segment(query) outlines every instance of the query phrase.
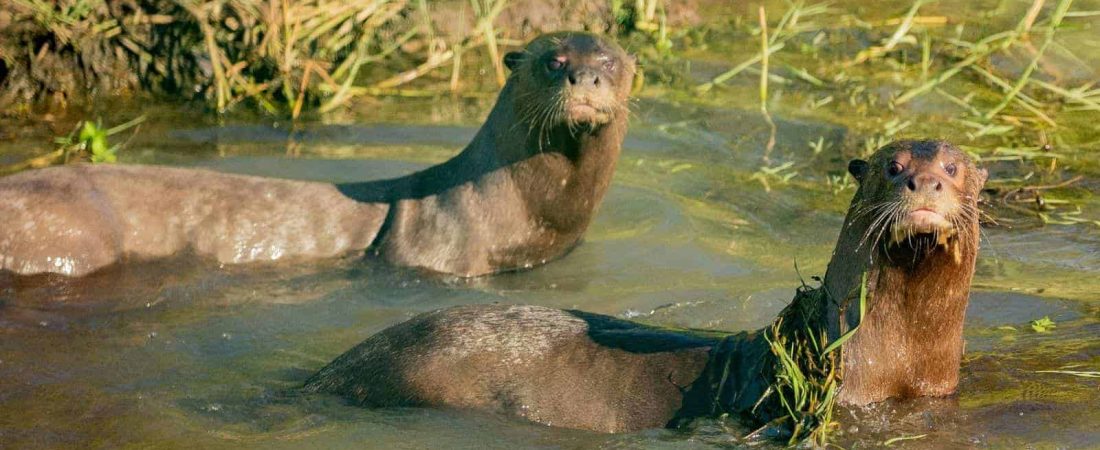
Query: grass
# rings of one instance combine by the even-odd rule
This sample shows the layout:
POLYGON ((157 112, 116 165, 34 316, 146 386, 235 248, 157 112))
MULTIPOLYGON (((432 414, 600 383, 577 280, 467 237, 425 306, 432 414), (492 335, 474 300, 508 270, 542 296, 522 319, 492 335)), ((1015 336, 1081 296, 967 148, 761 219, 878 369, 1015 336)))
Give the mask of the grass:
MULTIPOLYGON (((823 288, 814 289, 803 285, 792 304, 795 308, 785 312, 765 332, 765 337, 775 361, 775 378, 757 405, 761 404, 770 396, 777 397, 782 412, 781 416, 750 435, 764 435, 763 430, 778 428, 784 430, 788 445, 807 443, 815 447, 826 447, 839 424, 834 418, 836 397, 843 380, 843 368, 840 349, 859 330, 859 324, 829 343, 825 326, 817 315, 821 313, 822 307, 828 300, 823 288), (795 329, 784 327, 784 319, 792 319, 795 329), (810 315, 815 317, 792 317, 787 313, 810 315)), ((862 278, 859 296, 860 323, 865 315, 868 302, 867 273, 862 278)))
POLYGON ((928 436, 927 434, 921 434, 919 435, 901 436, 889 439, 883 442, 882 446, 890 446, 897 443, 902 442, 922 439, 928 436))
POLYGON ((824 351, 822 345, 826 337, 824 332, 816 333, 812 330, 805 330, 800 339, 780 333, 781 319, 770 328, 768 341, 772 352, 778 362, 776 379, 772 386, 786 414, 783 420, 790 434, 787 444, 792 446, 806 440, 818 447, 824 447, 830 435, 838 426, 833 417, 836 395, 840 386, 842 367, 838 351, 824 351))
MULTIPOLYGON (((761 31, 760 36, 760 66, 761 64, 759 81, 760 109, 765 121, 769 127, 769 137, 765 145, 764 158, 766 162, 770 154, 774 148, 775 144, 775 137, 777 130, 775 123, 772 119, 767 107, 768 98, 769 62, 769 56, 770 58, 767 20, 765 6, 760 6, 758 10, 759 22, 761 31)), ((769 187, 765 182, 765 188, 769 187)))
MULTIPOLYGON (((1087 109, 1100 111, 1089 85, 1068 89, 1031 77, 1040 67, 1057 31, 1070 12, 1071 0, 1061 0, 1043 23, 1044 40, 1033 55, 1027 68, 1012 81, 990 71, 990 59, 1018 47, 1030 48, 1030 37, 1038 9, 1033 8, 1013 29, 992 33, 971 43, 955 36, 935 34, 921 24, 942 26, 947 18, 918 16, 919 11, 927 2, 915 1, 904 15, 896 20, 897 26, 880 44, 857 48, 827 48, 822 33, 852 31, 830 27, 823 21, 836 18, 836 13, 824 4, 806 5, 802 3, 792 3, 768 42, 775 45, 762 47, 757 54, 697 87, 703 93, 727 83, 734 77, 769 59, 782 58, 792 60, 785 64, 791 77, 783 79, 803 82, 799 89, 809 92, 819 91, 830 94, 821 98, 835 98, 838 91, 847 91, 850 105, 865 102, 859 95, 879 87, 872 79, 854 77, 864 65, 876 64, 894 74, 900 88, 887 104, 871 103, 870 107, 882 107, 893 110, 930 94, 946 97, 965 111, 957 117, 981 124, 1006 123, 1007 128, 989 128, 984 133, 1001 135, 1021 130, 1020 121, 1038 121, 1055 128, 1059 124, 1053 117, 1063 106, 1053 100, 1076 103, 1087 109), (973 95, 957 96, 945 88, 955 77, 971 72, 1003 91, 998 100, 983 112, 973 95), (907 50, 912 47, 920 51, 920 63, 916 65, 909 63, 907 50), (1040 102, 1038 91, 1045 90, 1061 98, 1040 102), (840 61, 825 61, 817 53, 830 53, 840 61), (818 64, 817 71, 798 66, 806 63, 818 64), (808 61, 804 58, 807 53, 816 55, 808 61), (934 71, 939 64, 944 66, 942 70, 934 71)), ((853 21, 864 22, 857 18, 842 15, 836 22, 853 21)), ((766 35, 768 26, 761 22, 760 33, 766 35)), ((760 86, 765 89, 767 77, 761 77, 760 86)))
POLYGON ((1084 378, 1100 378, 1100 371, 1078 370, 1074 370, 1080 367, 1079 365, 1070 365, 1056 370, 1039 370, 1034 372, 1039 373, 1044 373, 1061 374, 1084 378))
POLYGON ((1043 317, 1030 322, 1030 326, 1035 332, 1040 333, 1048 333, 1057 327, 1056 323, 1047 316, 1043 317))
MULTIPOLYGON (((844 3, 767 2, 767 12, 783 17, 777 22, 752 24, 750 17, 765 15, 754 7, 741 10, 726 30, 710 29, 711 42, 732 42, 721 45, 731 68, 692 86, 696 102, 749 107, 751 96, 778 98, 760 106, 767 111, 766 127, 772 116, 832 121, 848 126, 863 143, 831 142, 845 158, 865 155, 886 142, 903 137, 942 137, 956 142, 992 171, 991 188, 986 203, 997 210, 1003 225, 1098 225, 1100 217, 1080 200, 1082 188, 1067 181, 1082 173, 1100 174, 1100 160, 1094 156, 1100 149, 1100 90, 1095 76, 1065 76, 1070 70, 1095 70, 1080 56, 1064 42, 1081 41, 1094 47, 1100 41, 1083 33, 1081 20, 1098 16, 1095 11, 1074 11, 1072 0, 1034 1, 1013 21, 1005 8, 975 19, 972 13, 958 12, 958 2, 916 0, 887 19, 866 19, 844 3), (1078 192, 1066 203, 1035 202, 1019 205, 1019 189, 1055 185, 1057 193, 1078 192), (754 46, 735 44, 750 39, 754 46), (761 35, 770 45, 760 46, 761 35)), ((806 159, 798 150, 766 146, 761 171, 794 162, 787 170, 814 177, 818 151, 806 159)), ((693 58, 712 58, 714 44, 686 51, 693 58)))
MULTIPOLYGON (((57 97, 77 101, 86 92, 93 102, 96 95, 124 92, 146 92, 178 98, 201 98, 221 115, 245 103, 273 115, 297 118, 310 111, 325 113, 349 104, 356 96, 412 96, 461 94, 463 73, 478 73, 488 66, 495 84, 477 89, 500 88, 507 76, 501 57, 507 48, 523 43, 508 36, 518 30, 501 30, 496 21, 504 9, 514 3, 510 0, 470 0, 452 3, 444 18, 432 18, 437 5, 427 0, 139 0, 122 5, 104 0, 16 0, 2 8, 16 26, 0 28, 0 81, 10 89, 5 98, 14 102, 34 102, 57 97), (436 29, 439 20, 462 22, 468 19, 474 22, 471 31, 443 33, 436 29)), ((618 24, 611 32, 640 31, 667 54, 671 48, 662 0, 641 0, 631 3, 613 1, 618 24)))
POLYGON ((77 161, 86 161, 92 163, 114 163, 117 158, 117 152, 126 143, 118 143, 114 145, 109 145, 108 139, 132 128, 135 135, 139 126, 146 119, 143 115, 130 121, 110 128, 105 128, 100 122, 84 121, 79 122, 69 134, 55 139, 56 149, 46 154, 17 163, 0 167, 0 175, 4 175, 30 169, 42 168, 57 164, 65 164, 77 161))

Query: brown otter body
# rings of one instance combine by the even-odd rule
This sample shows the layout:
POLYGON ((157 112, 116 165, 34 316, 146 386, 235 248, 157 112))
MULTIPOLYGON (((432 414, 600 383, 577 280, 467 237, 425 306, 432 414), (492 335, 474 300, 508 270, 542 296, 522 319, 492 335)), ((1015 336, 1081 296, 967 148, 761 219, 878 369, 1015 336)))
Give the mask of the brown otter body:
MULTIPOLYGON (((770 382, 775 365, 762 332, 727 336, 661 329, 598 315, 536 307, 482 305, 458 307, 429 313, 380 332, 335 360, 307 381, 306 390, 337 393, 368 406, 438 406, 472 408, 510 413, 546 424, 611 432, 685 423, 696 416, 727 412, 757 421, 769 419, 767 408, 754 409, 770 382)), ((903 141, 881 148, 868 162, 854 161, 849 169, 860 182, 823 285, 826 301, 809 304, 801 296, 781 314, 789 324, 806 324, 828 331, 832 340, 858 322, 858 308, 849 308, 864 272, 868 273, 870 306, 857 334, 842 350, 845 378, 839 399, 857 405, 887 398, 947 394, 955 390, 962 348, 961 329, 976 252, 978 227, 977 195, 986 177, 962 151, 940 141, 903 141)))
POLYGON ((527 305, 466 305, 424 314, 376 334, 323 369, 308 382, 308 389, 338 393, 366 406, 440 406, 481 409, 519 416, 533 421, 561 427, 618 431, 662 426, 680 406, 679 386, 688 386, 707 363, 708 349, 717 339, 685 333, 677 335, 606 316, 527 305))
POLYGON ((185 250, 226 263, 337 256, 372 248, 390 263, 469 277, 537 265, 564 254, 582 237, 608 187, 627 127, 627 105, 635 60, 613 42, 586 33, 559 33, 535 39, 521 52, 505 57, 512 73, 487 120, 468 147, 448 162, 405 177, 383 181, 334 185, 221 174, 206 171, 136 166, 71 166, 27 172, 0 179, 0 269, 20 274, 53 273, 80 276, 125 259, 148 259, 169 256, 185 250))

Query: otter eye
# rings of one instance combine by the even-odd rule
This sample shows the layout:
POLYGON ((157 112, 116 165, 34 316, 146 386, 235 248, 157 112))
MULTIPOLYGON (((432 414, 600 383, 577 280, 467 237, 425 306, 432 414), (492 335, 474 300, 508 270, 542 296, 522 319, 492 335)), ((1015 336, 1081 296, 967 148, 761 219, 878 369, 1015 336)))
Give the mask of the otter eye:
POLYGON ((887 172, 891 176, 896 176, 904 171, 904 166, 898 162, 894 160, 890 165, 887 172))
POLYGON ((564 66, 564 61, 557 58, 555 58, 548 61, 546 65, 548 69, 552 71, 556 71, 561 70, 564 66))
POLYGON ((952 163, 947 165, 944 169, 946 173, 950 176, 954 177, 956 175, 957 171, 957 167, 955 163, 952 163))

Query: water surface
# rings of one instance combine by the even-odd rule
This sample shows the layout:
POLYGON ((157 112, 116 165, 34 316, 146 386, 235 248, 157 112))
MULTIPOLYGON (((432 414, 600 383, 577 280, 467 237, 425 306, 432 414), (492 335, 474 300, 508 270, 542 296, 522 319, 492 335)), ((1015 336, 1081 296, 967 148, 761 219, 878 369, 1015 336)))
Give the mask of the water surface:
MULTIPOLYGON (((789 301, 800 279, 822 274, 853 189, 828 184, 827 179, 843 175, 846 156, 838 150, 813 155, 804 143, 822 137, 841 146, 849 130, 834 123, 778 119, 778 158, 800 159, 800 176, 786 184, 773 182, 770 193, 754 178, 768 129, 755 112, 649 101, 639 103, 614 183, 583 244, 562 259, 530 271, 472 280, 440 278, 365 261, 330 261, 291 265, 225 267, 185 260, 119 268, 79 281, 23 280, 0 289, 0 448, 158 447, 165 448, 704 448, 732 446, 747 431, 730 422, 707 420, 691 431, 652 430, 616 436, 545 427, 487 414, 427 409, 361 409, 325 395, 299 395, 294 390, 316 369, 371 334, 423 311, 469 303, 512 302, 581 309, 659 324, 743 331, 764 326, 789 301)), ((1100 388, 1095 380, 1039 371, 1063 368, 1100 369, 1100 281, 1100 238, 1095 229, 1081 225, 1020 228, 987 227, 966 326, 967 348, 959 394, 954 398, 885 404, 846 413, 839 445, 867 447, 898 436, 928 435, 904 445, 923 448, 994 446, 1089 447, 1100 443, 1100 388), (1027 322, 1047 315, 1059 325, 1050 333, 1034 333, 1027 322)), ((376 111, 335 123, 306 123, 294 129, 258 118, 217 125, 182 121, 179 111, 156 112, 122 157, 126 162, 176 165, 297 179, 348 181, 399 176, 448 158, 466 143, 486 109, 485 102, 439 101, 419 105, 397 100, 372 106, 376 111)))

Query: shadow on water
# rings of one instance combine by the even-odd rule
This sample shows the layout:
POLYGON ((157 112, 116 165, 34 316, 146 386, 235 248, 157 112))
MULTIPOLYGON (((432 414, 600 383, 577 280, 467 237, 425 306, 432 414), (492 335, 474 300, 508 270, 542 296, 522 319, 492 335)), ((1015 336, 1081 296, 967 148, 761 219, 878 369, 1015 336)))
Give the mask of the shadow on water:
MULTIPOLYGON (((840 143, 847 130, 832 124, 779 120, 780 151, 773 158, 809 160, 790 183, 773 183, 768 193, 755 178, 767 129, 756 113, 646 102, 640 105, 611 191, 583 243, 561 260, 529 271, 473 280, 436 277, 361 260, 223 268, 190 259, 130 264, 81 280, 0 278, 0 412, 0 433, 0 447, 23 448, 148 446, 170 448, 347 448, 368 445, 384 448, 533 448, 537 447, 686 448, 735 446, 745 430, 723 420, 703 421, 688 433, 659 430, 613 436, 543 427, 485 414, 415 409, 362 410, 331 397, 293 393, 306 376, 369 335, 421 312, 461 304, 496 302, 529 303, 569 309, 597 326, 594 339, 630 349, 661 352, 667 342, 646 341, 644 329, 618 319, 630 319, 654 326, 739 331, 763 327, 792 297, 799 279, 794 262, 805 277, 823 273, 852 190, 825 184, 828 175, 844 172, 845 157, 839 151, 813 155, 804 143, 822 136, 840 143)), ((988 230, 966 324, 967 352, 959 394, 952 398, 889 403, 848 412, 839 443, 846 448, 878 445, 894 437, 924 435, 914 446, 943 447, 1048 443, 1052 446, 1088 446, 1097 442, 1097 381, 1045 370, 1100 366, 1100 311, 1095 303, 1100 267, 1100 241, 1071 227, 1054 227, 1043 230, 988 230), (1031 331, 1028 322, 1047 315, 1059 325, 1048 334, 1031 331)), ((170 142, 142 141, 122 157, 130 162, 161 163, 286 178, 349 182, 402 176, 451 157, 473 135, 473 127, 308 125, 296 132, 250 124, 218 128, 151 122, 149 136, 169 136, 170 142), (295 157, 286 156, 292 137, 295 157)), ((688 337, 674 345, 703 346, 708 338, 688 337)))

